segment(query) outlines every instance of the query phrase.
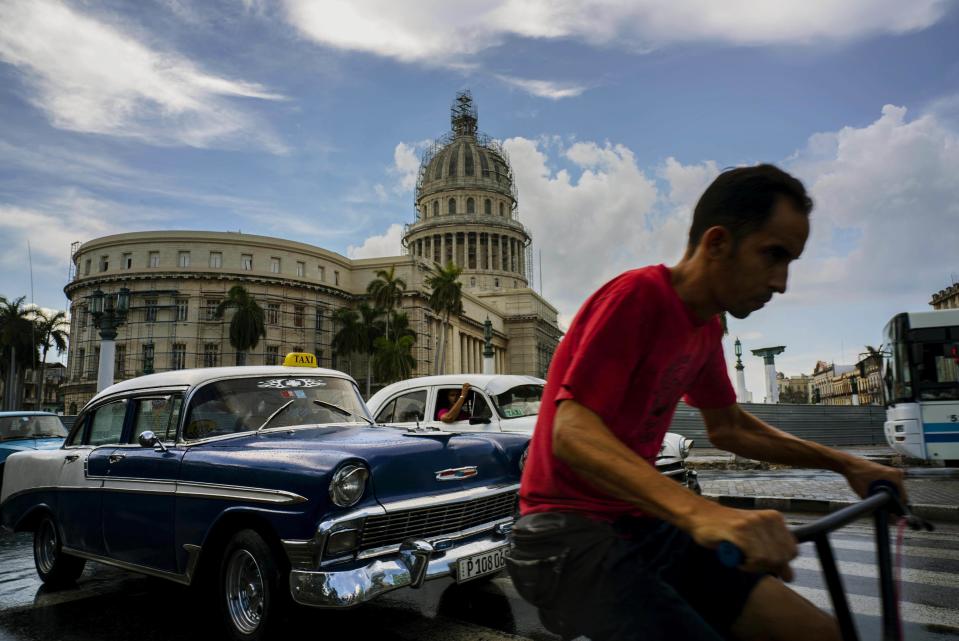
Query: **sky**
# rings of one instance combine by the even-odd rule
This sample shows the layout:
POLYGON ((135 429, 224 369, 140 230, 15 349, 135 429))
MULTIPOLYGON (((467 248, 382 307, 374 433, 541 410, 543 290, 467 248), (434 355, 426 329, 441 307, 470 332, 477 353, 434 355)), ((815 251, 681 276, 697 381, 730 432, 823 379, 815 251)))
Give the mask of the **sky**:
POLYGON ((414 180, 424 146, 449 130, 449 107, 457 90, 472 90, 482 130, 502 142, 510 158, 519 193, 518 217, 531 229, 537 268, 533 285, 558 308, 564 328, 591 292, 623 270, 680 259, 692 209, 704 188, 723 168, 771 161, 801 178, 816 203, 807 251, 791 268, 789 290, 748 319, 730 321, 730 332, 743 341, 748 389, 762 398, 762 361, 748 350, 785 344, 776 368, 788 375, 810 373, 817 360, 848 363, 880 340, 883 324, 899 311, 927 309, 931 295, 959 279, 959 2, 943 0, 815 0, 778 2, 683 0, 486 0, 479 2, 367 0, 158 0, 124 1, 0 0, 0 296, 26 296, 45 308, 64 308, 71 243, 123 231, 158 229, 235 230, 302 240, 352 257, 397 255, 402 225, 412 221, 414 180))

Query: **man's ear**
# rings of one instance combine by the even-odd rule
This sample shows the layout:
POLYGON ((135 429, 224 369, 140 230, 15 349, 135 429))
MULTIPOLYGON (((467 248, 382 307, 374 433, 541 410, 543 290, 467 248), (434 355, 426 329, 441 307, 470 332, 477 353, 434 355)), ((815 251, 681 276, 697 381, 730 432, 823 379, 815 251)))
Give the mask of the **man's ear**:
POLYGON ((719 259, 727 257, 731 252, 733 248, 733 240, 732 235, 727 228, 718 225, 709 228, 704 232, 700 242, 701 246, 706 253, 706 256, 712 259, 719 259))

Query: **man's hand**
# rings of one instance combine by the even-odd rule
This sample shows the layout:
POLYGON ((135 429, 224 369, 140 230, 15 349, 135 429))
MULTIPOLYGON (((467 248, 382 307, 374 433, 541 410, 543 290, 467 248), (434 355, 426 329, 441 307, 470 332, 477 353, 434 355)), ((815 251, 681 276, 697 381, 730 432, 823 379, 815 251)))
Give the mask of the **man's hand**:
POLYGON ((461 394, 464 398, 467 396, 472 386, 468 383, 464 383, 462 387, 461 394))
POLYGON ((864 498, 868 495, 869 485, 875 480, 885 480, 891 482, 898 488, 900 500, 905 503, 908 499, 905 488, 903 470, 879 464, 857 457, 851 457, 845 466, 843 472, 852 488, 860 497, 864 498))
POLYGON ((696 516, 689 531, 697 543, 707 548, 716 548, 723 540, 735 544, 743 553, 745 559, 742 569, 753 572, 771 572, 790 582, 794 576, 788 562, 798 555, 798 546, 794 537, 787 527, 783 514, 774 510, 741 510, 714 505, 696 516))

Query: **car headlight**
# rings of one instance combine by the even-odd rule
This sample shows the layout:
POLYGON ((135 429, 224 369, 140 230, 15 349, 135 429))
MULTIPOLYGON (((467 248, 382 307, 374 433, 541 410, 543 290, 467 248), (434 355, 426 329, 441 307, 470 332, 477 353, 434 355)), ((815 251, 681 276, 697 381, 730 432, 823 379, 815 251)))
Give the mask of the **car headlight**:
POLYGON ((680 444, 680 454, 683 459, 687 458, 694 443, 694 439, 689 439, 684 437, 680 444))
POLYGON ((333 476, 329 489, 330 497, 334 504, 341 507, 350 507, 360 500, 364 493, 367 480, 370 474, 366 467, 354 464, 348 464, 340 468, 333 476))

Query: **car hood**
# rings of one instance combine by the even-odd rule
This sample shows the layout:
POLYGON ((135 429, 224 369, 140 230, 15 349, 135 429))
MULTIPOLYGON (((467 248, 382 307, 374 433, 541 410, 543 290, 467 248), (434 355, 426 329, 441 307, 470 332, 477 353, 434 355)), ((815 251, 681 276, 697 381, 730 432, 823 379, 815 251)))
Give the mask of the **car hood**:
POLYGON ((57 437, 52 438, 34 438, 10 440, 0 442, 0 451, 5 450, 9 452, 17 451, 44 450, 57 449, 61 447, 65 438, 57 437))
MULTIPOLYGON (((285 473, 298 486, 307 477, 322 477, 324 495, 333 471, 346 461, 363 461, 371 470, 373 491, 378 501, 386 502, 483 486, 519 482, 519 458, 528 441, 528 436, 517 434, 453 434, 435 431, 410 432, 398 428, 354 426, 320 426, 285 430, 273 430, 243 437, 211 442, 193 447, 186 458, 196 463, 204 459, 221 459, 221 466, 203 466, 212 471, 218 467, 225 469, 250 466, 272 475, 285 473), (438 472, 461 469, 461 474, 447 473, 451 480, 438 480, 438 472), (232 465, 223 466, 224 459, 229 459, 232 465)), ((212 482, 230 482, 220 478, 212 482)))

